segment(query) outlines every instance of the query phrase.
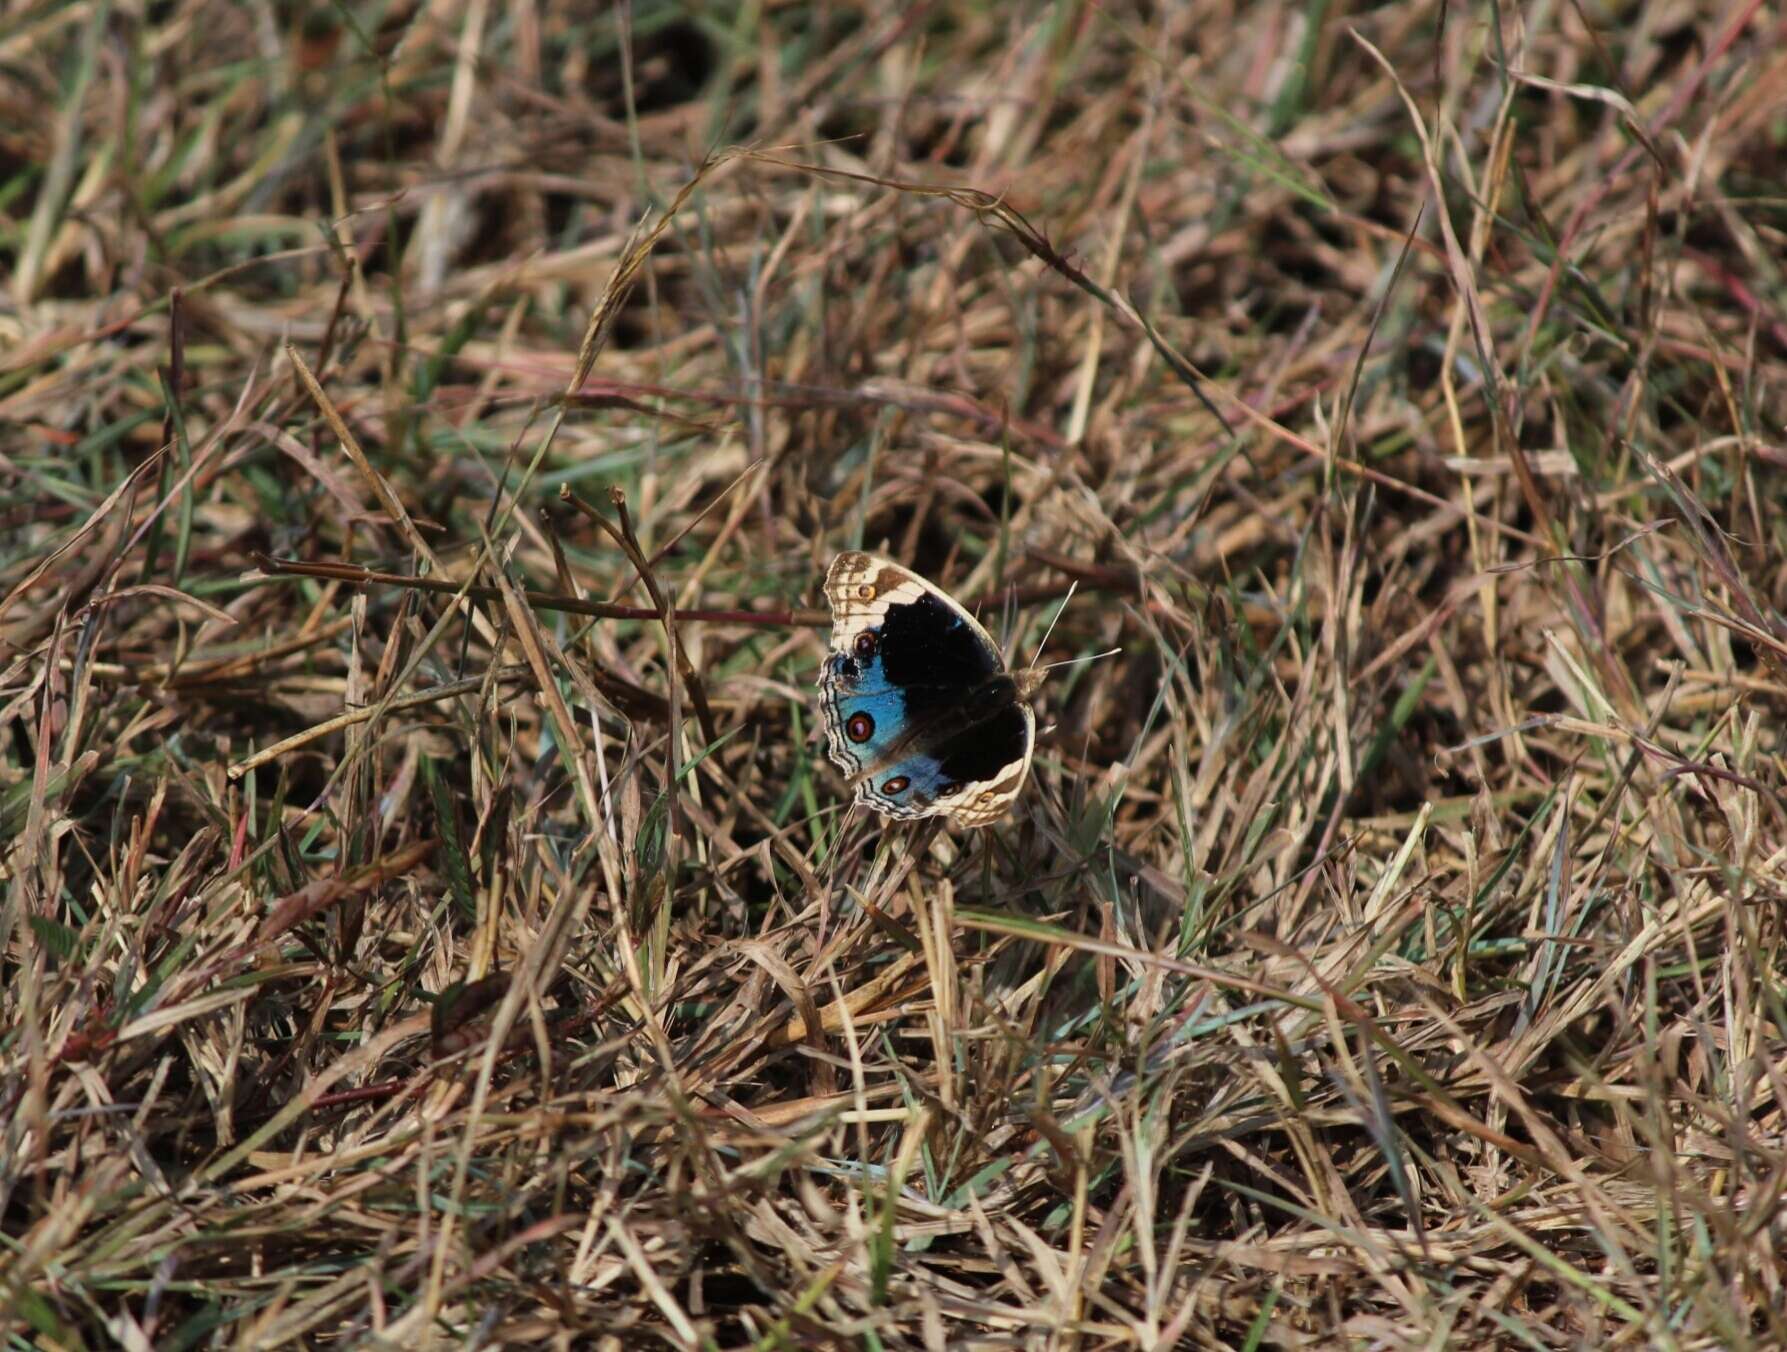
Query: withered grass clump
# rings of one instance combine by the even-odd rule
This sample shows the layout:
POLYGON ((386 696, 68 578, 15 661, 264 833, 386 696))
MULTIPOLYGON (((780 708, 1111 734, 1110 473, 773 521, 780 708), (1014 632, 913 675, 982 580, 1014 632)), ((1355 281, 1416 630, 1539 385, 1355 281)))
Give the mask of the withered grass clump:
POLYGON ((1787 29, 1766 5, 1587 6, 830 5, 293 4, 14 4, 0 22, 0 869, 0 1311, 11 1347, 587 1342, 624 1347, 1780 1347, 1786 1340, 1783 1110, 1787 465, 1787 29), (887 551, 971 601, 1020 661, 1093 654, 1043 688, 1036 770, 1013 816, 978 834, 854 816, 813 736, 824 564, 856 545, 887 551))

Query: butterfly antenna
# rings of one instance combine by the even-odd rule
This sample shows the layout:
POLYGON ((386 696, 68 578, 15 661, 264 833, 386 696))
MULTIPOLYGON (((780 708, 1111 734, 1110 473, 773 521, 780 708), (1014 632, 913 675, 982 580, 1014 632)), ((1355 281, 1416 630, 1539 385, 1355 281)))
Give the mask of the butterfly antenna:
MULTIPOLYGON (((1040 657, 1041 652, 1046 646, 1056 624, 1072 599, 1077 586, 1077 579, 1070 584, 1068 592, 1050 623, 1036 651, 1036 656, 1040 657)), ((1033 658, 1032 669, 1043 670, 1048 668, 1036 668, 1033 658)))
MULTIPOLYGON (((1039 687, 1046 673, 1057 668, 1098 660, 1122 652, 1120 647, 1093 655, 1073 658, 1042 665, 1033 665, 1016 674, 1021 696, 1027 697, 1039 687)), ((1052 619, 1036 653, 1038 657, 1046 646, 1056 624, 1070 602, 1077 587, 1077 581, 1070 585, 1069 591, 1052 619)))
POLYGON ((1122 651, 1121 647, 1115 647, 1109 650, 1096 654, 1072 658, 1047 664, 1033 669, 1038 673, 1042 673, 1062 667, 1091 662, 1116 655, 1122 651))

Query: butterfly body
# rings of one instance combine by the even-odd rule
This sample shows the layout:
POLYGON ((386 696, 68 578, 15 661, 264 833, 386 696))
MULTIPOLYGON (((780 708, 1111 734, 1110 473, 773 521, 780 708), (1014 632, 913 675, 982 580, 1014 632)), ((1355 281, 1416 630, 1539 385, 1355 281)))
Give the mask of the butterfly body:
POLYGON ((943 814, 964 825, 984 825, 1003 815, 1017 795, 1029 768, 1034 744, 1034 716, 1026 701, 1035 681, 1031 672, 1008 672, 995 642, 967 611, 940 589, 903 567, 859 552, 845 552, 832 563, 824 589, 834 617, 830 650, 820 674, 821 707, 830 758, 851 778, 859 801, 897 819, 943 814))

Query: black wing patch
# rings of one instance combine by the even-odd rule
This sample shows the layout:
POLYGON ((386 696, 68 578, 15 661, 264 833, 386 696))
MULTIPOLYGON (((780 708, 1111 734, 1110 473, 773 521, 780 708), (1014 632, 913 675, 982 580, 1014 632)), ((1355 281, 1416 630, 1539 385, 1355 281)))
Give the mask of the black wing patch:
POLYGON ((903 691, 908 720, 919 724, 970 697, 990 678, 1004 669, 1000 654, 942 599, 927 592, 914 601, 888 607, 880 629, 878 647, 886 683, 903 691))

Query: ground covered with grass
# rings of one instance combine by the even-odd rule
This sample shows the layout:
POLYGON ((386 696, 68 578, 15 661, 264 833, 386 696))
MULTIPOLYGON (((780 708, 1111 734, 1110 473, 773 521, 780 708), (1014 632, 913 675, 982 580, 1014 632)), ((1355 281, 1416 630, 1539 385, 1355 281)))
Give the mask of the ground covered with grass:
POLYGON ((1511 5, 761 4, 22 2, 0 12, 0 1309, 12 1347, 588 1342, 618 1347, 1775 1347, 1787 1340, 1783 1279, 1787 604, 1787 19, 1760 0, 1511 5), (1018 663, 1116 653, 1055 671, 1039 693, 1036 767, 1012 815, 977 833, 854 813, 815 736, 825 565, 852 546, 905 561, 973 605, 1018 663))

